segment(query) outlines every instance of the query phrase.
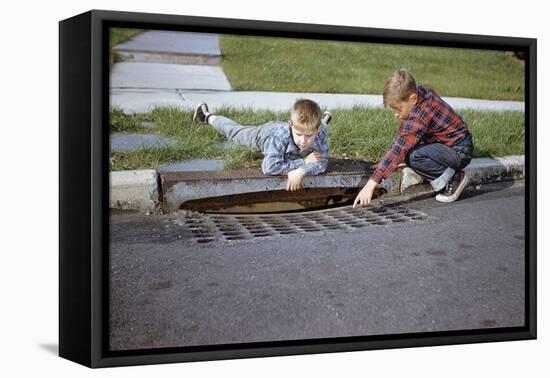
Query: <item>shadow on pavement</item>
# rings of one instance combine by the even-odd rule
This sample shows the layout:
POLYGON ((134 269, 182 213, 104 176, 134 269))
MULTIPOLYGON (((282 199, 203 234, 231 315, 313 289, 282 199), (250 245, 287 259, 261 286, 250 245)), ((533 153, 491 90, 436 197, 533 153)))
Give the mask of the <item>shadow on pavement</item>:
POLYGON ((59 353, 59 349, 58 344, 50 343, 45 343, 41 344, 38 344, 39 347, 47 352, 48 352, 57 356, 59 353))
POLYGON ((459 200, 467 199, 476 197, 490 192, 495 192, 505 190, 514 186, 518 182, 510 181, 502 181, 500 182, 487 184, 475 185, 468 186, 464 191, 459 198, 459 200))

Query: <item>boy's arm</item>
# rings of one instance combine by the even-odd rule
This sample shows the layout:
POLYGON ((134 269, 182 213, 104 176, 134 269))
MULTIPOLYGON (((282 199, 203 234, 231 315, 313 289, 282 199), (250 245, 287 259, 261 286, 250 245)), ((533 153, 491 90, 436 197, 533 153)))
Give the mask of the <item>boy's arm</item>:
POLYGON ((426 112, 422 112, 419 116, 407 121, 405 124, 400 127, 398 135, 395 138, 390 149, 385 155, 383 159, 378 163, 375 171, 370 179, 379 184, 381 180, 389 176, 396 169, 398 164, 404 161, 406 155, 410 150, 413 147, 421 141, 424 135, 427 123, 426 112))
POLYGON ((378 163, 375 171, 366 184, 358 194, 353 204, 353 209, 358 205, 366 205, 370 203, 376 186, 385 178, 389 176, 396 168, 399 163, 403 161, 406 155, 411 148, 420 142, 425 132, 425 128, 421 122, 416 122, 413 120, 408 122, 400 128, 399 133, 394 140, 391 147, 382 160, 378 163))
POLYGON ((306 175, 317 175, 325 172, 327 170, 329 154, 328 135, 325 127, 323 127, 320 132, 314 146, 315 152, 320 153, 320 160, 312 163, 306 163, 303 167, 306 175))
POLYGON ((264 142, 264 157, 262 163, 262 170, 265 175, 276 175, 285 174, 304 165, 304 159, 289 160, 291 159, 285 159, 286 146, 278 137, 271 136, 264 142))
POLYGON ((370 203, 375 189, 378 184, 374 181, 371 179, 369 179, 366 184, 358 194, 353 204, 353 208, 356 208, 357 205, 367 205, 370 203))

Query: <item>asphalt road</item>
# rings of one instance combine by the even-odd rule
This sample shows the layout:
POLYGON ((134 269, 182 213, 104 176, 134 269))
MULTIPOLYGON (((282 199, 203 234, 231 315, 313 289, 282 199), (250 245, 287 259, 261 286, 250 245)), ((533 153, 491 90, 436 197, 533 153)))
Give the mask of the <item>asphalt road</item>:
POLYGON ((299 235, 279 235, 251 240, 225 241, 203 244, 192 242, 175 215, 150 216, 115 212, 111 215, 110 285, 110 347, 116 350, 371 335, 520 326, 524 325, 525 261, 524 185, 509 186, 505 184, 468 191, 459 202, 441 205, 432 198, 407 204, 406 207, 422 211, 429 217, 424 220, 365 227, 354 231, 330 230, 299 235))

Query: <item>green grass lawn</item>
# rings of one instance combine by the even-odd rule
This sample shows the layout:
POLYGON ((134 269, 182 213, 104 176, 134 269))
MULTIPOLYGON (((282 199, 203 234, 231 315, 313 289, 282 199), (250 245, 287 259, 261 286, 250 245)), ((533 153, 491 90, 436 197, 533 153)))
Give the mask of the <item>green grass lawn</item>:
POLYGON ((395 69, 405 68, 411 71, 419 84, 429 84, 442 96, 503 100, 524 100, 524 64, 501 51, 393 45, 365 43, 222 35, 220 40, 223 57, 222 65, 233 89, 239 91, 271 91, 382 94, 384 82, 395 69))
POLYGON ((112 133, 119 132, 136 133, 140 134, 151 133, 151 130, 148 129, 141 126, 141 122, 150 122, 153 120, 151 114, 126 114, 120 109, 115 107, 111 109, 109 120, 110 124, 110 132, 112 133))
MULTIPOLYGON (((225 149, 221 145, 225 138, 208 125, 199 125, 191 122, 192 112, 185 112, 176 109, 158 108, 149 114, 143 115, 126 115, 118 110, 113 110, 111 117, 111 130, 119 132, 143 132, 139 125, 140 121, 151 121, 155 123, 155 129, 159 134, 176 140, 176 146, 157 148, 143 148, 135 152, 110 154, 112 170, 155 168, 160 164, 189 159, 225 159, 225 169, 256 168, 260 166, 262 155, 259 151, 241 146, 225 149)), ((380 108, 357 107, 352 109, 332 110, 333 118, 329 128, 330 154, 332 158, 350 158, 374 161, 379 160, 390 146, 399 123, 389 110, 380 108)), ((508 111, 492 112, 469 110, 458 110, 468 124, 474 138, 475 150, 474 157, 491 157, 524 154, 524 139, 525 121, 523 112, 508 111)), ((216 111, 243 124, 255 125, 274 120, 288 120, 288 113, 267 111, 245 111, 227 108, 216 111)))

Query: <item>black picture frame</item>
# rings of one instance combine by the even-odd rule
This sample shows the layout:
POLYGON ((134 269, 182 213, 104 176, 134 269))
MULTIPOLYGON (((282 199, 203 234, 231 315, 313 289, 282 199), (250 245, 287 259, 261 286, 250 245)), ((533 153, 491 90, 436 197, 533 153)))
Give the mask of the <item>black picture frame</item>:
POLYGON ((102 367, 317 353, 394 348, 535 339, 537 334, 536 301, 536 82, 536 39, 492 36, 288 23, 94 10, 59 22, 59 70, 60 184, 59 265, 59 356, 90 367, 102 367), (253 35, 421 45, 519 51, 525 55, 526 106, 525 111, 526 128, 525 183, 526 196, 525 313, 525 327, 488 329, 377 336, 362 336, 324 340, 306 340, 126 351, 116 352, 109 351, 106 330, 109 317, 106 299, 108 295, 109 203, 108 171, 109 141, 108 121, 109 95, 108 30, 112 27, 121 27, 253 35))

